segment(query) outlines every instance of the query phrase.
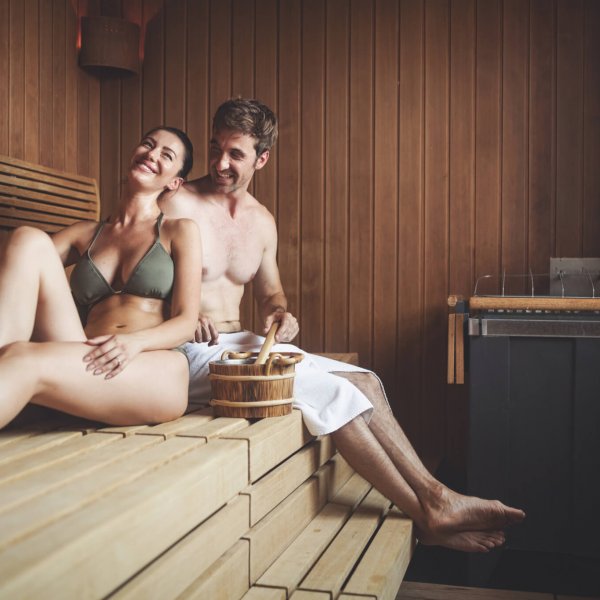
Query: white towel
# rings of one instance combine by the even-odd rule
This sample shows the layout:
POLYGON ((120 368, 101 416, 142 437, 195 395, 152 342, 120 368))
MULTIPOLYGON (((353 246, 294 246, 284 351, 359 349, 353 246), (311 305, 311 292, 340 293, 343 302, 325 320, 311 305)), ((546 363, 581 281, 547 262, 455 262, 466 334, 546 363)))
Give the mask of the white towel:
MULTIPOLYGON (((359 367, 327 358, 309 354, 290 344, 277 344, 271 350, 275 352, 302 352, 305 359, 296 365, 296 374, 294 386, 294 406, 302 411, 304 421, 311 434, 316 436, 328 434, 338 429, 361 414, 369 422, 374 407, 361 391, 344 378, 332 375, 330 371, 349 372, 370 372, 359 367)), ((227 350, 238 352, 257 352, 264 342, 264 338, 247 331, 237 333, 219 334, 219 345, 209 347, 207 343, 190 343, 183 345, 190 364, 190 383, 189 394, 190 400, 198 402, 208 402, 210 398, 209 362, 219 360, 223 352, 227 350)))

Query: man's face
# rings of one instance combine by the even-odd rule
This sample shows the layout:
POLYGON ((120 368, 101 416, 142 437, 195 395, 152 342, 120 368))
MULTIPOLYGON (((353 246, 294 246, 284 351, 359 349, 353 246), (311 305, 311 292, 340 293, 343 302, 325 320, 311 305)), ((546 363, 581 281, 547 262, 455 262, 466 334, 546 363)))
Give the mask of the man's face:
POLYGON ((256 138, 238 131, 225 129, 213 132, 213 136, 210 142, 209 165, 210 175, 213 183, 220 193, 229 193, 241 189, 247 189, 255 170, 262 168, 267 161, 270 152, 266 151, 258 158, 255 150, 256 138))

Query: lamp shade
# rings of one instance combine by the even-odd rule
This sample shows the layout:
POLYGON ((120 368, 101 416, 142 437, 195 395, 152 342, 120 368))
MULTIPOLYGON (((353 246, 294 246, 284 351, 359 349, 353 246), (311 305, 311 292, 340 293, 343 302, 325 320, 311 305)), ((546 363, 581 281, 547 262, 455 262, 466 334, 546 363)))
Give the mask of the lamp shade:
POLYGON ((81 45, 79 55, 79 63, 81 67, 99 74, 112 74, 139 73, 140 66, 139 51, 139 43, 140 29, 138 25, 123 19, 103 16, 81 17, 81 45))

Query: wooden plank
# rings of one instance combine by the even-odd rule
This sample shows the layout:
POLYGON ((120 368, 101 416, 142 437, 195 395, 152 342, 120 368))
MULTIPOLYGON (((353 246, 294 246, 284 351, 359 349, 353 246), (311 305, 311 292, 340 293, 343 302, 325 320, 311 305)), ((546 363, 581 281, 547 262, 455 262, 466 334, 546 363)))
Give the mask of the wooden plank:
POLYGON ((39 48, 40 44, 39 25, 39 0, 27 0, 23 3, 26 17, 24 25, 24 112, 26 116, 24 124, 24 159, 38 163, 39 159, 39 125, 40 121, 39 100, 39 67, 40 59, 39 48))
POLYGON ((375 2, 374 61, 374 171, 373 175, 374 223, 373 301, 373 367, 383 380, 390 396, 394 397, 396 353, 397 306, 398 246, 397 230, 398 210, 398 134, 398 85, 399 3, 394 0, 375 2))
MULTIPOLYGON (((456 323, 455 321, 456 329, 455 335, 456 345, 456 384, 464 384, 465 380, 464 376, 465 368, 464 360, 465 356, 464 337, 464 321, 465 315, 459 312, 456 316, 456 323)), ((465 427, 465 435, 467 435, 466 428, 466 423, 461 421, 461 429, 465 427)), ((461 454, 463 454, 466 450, 463 443, 461 446, 461 454)))
POLYGON ((327 504, 259 579, 257 585, 285 588, 288 595, 292 594, 320 556, 335 537, 346 521, 351 511, 350 507, 337 504, 327 504))
POLYGON ((544 310, 593 311, 600 310, 600 299, 596 298, 564 298, 542 297, 471 297, 469 300, 470 311, 477 310, 503 309, 520 310, 544 310))
MULTIPOLYGON (((285 10, 279 10, 279 71, 278 84, 279 106, 279 140, 278 145, 282 150, 278 162, 279 169, 278 180, 278 195, 285 204, 285 209, 278 212, 278 228, 279 236, 278 259, 282 283, 287 296, 289 309, 298 316, 300 308, 300 211, 301 203, 299 174, 300 170, 300 145, 301 135, 300 92, 298 83, 301 79, 301 36, 300 32, 301 14, 301 0, 290 0, 286 2, 285 10)), ((303 343, 302 331, 299 343, 303 343)))
POLYGON ((500 590, 435 584, 407 581, 401 585, 397 600, 554 600, 554 595, 550 593, 527 592, 511 590, 500 590))
POLYGON ((165 69, 164 58, 165 36, 164 29, 165 25, 164 4, 163 0, 145 0, 143 7, 144 22, 146 23, 145 36, 144 57, 142 75, 142 131, 145 132, 158 125, 163 123, 164 119, 165 69))
POLYGON ((534 273, 546 273, 549 269, 549 257, 554 256, 555 238, 555 223, 556 141, 555 120, 556 108, 555 19, 554 6, 542 0, 531 1, 530 19, 529 118, 528 154, 529 166, 529 203, 528 226, 529 248, 529 265, 534 273))
POLYGON ((386 510, 390 503, 377 490, 372 490, 353 514, 327 549, 320 558, 300 585, 300 589, 328 592, 335 598, 339 593, 341 588, 379 524, 382 513, 386 510))
POLYGON ((583 190, 582 186, 583 160, 583 54, 584 33, 583 4, 581 0, 557 0, 556 10, 557 36, 557 74, 556 125, 557 144, 556 155, 557 164, 556 171, 556 256, 562 257, 582 255, 582 218, 583 190))
MULTIPOLYGON (((6 74, 9 73, 9 57, 10 39, 9 4, 6 0, 0 3, 0 73, 6 74)), ((9 122, 10 118, 8 109, 0 111, 0 153, 9 153, 9 122)), ((0 86, 0 106, 9 107, 9 92, 7 84, 0 86)))
POLYGON ((333 452, 332 445, 321 440, 315 440, 285 461, 243 492, 250 497, 251 515, 250 525, 254 525, 320 468, 326 461, 330 459, 333 452))
POLYGON ((9 92, 9 153, 20 158, 24 158, 24 124, 25 120, 24 107, 24 58, 25 54, 24 41, 24 2, 17 0, 9 0, 9 20, 10 24, 9 35, 10 50, 9 55, 9 70, 7 74, 7 80, 9 92))
MULTIPOLYGON (((526 273, 528 269, 527 259, 528 235, 527 219, 528 213, 528 173, 527 169, 528 157, 527 151, 528 113, 528 93, 527 76, 528 62, 522 57, 527 56, 529 44, 529 6, 518 0, 505 0, 504 5, 503 28, 504 41, 503 50, 502 134, 502 268, 512 273, 526 273)), ((525 292, 519 288, 516 294, 525 292)))
POLYGON ((255 20, 255 0, 233 0, 232 11, 231 64, 232 82, 231 80, 232 97, 252 98, 256 96, 254 89, 255 71, 255 65, 262 66, 255 62, 255 29, 257 24, 255 20))
POLYGON ((413 524, 411 520, 406 518, 396 509, 392 509, 386 518, 358 564, 349 581, 344 587, 344 594, 370 595, 380 600, 394 600, 404 576, 414 549, 413 524))
POLYGON ((243 596, 242 600, 286 600, 287 596, 285 590, 273 588, 254 586, 249 589, 249 591, 243 596))
POLYGON ((476 155, 475 176, 476 180, 475 201, 478 208, 475 217, 476 236, 475 245, 475 276, 500 273, 501 217, 501 98, 501 67, 502 61, 501 50, 502 46, 501 33, 501 2, 497 0, 487 0, 478 3, 477 12, 476 95, 476 120, 475 143, 476 155))
POLYGON ((250 479, 252 484, 268 471, 284 460, 291 454, 302 447, 313 438, 303 424, 301 412, 295 408, 290 415, 260 420, 241 432, 226 436, 226 439, 240 439, 247 440, 249 456, 250 479))
POLYGON ((32 213, 27 211, 23 211, 15 208, 13 209, 0 207, 0 214, 2 224, 6 226, 11 226, 14 222, 14 226, 25 225, 25 224, 35 226, 45 230, 55 231, 73 223, 73 218, 64 217, 57 215, 48 215, 41 213, 32 213))
POLYGON ((177 435, 193 437, 203 437, 208 441, 213 438, 224 437, 233 433, 246 429, 250 423, 247 419, 237 418, 219 417, 214 418, 210 421, 193 427, 187 428, 183 431, 177 433, 177 435))
POLYGON ((77 156, 79 152, 77 145, 78 116, 77 103, 77 78, 79 69, 77 53, 74 48, 78 36, 79 18, 78 11, 74 10, 71 2, 65 1, 65 52, 64 59, 65 87, 64 91, 65 103, 65 170, 77 173, 77 156))
POLYGON ((324 333, 323 347, 329 351, 345 351, 348 347, 348 332, 349 264, 347 251, 349 239, 348 235, 349 191, 348 183, 349 165, 349 69, 350 3, 345 0, 334 0, 326 4, 326 39, 325 68, 327 75, 325 82, 325 159, 325 221, 326 241, 324 255, 324 333))
POLYGON ((325 505, 326 501, 326 486, 318 477, 312 477, 302 485, 251 529, 243 538, 250 540, 250 583, 256 582, 266 570, 300 533, 325 505))
POLYGON ((82 508, 88 506, 96 500, 112 491, 132 482, 203 443, 202 441, 190 438, 175 438, 164 443, 144 448, 144 443, 134 444, 134 439, 122 441, 100 449, 91 457, 85 457, 74 466, 72 462, 65 468, 60 464, 47 469, 41 474, 18 480, 11 485, 3 496, 14 497, 17 489, 23 490, 21 503, 0 513, 0 529, 2 533, 0 548, 6 548, 20 539, 42 529, 49 524, 65 517, 82 508), (49 477, 58 471, 64 474, 54 486, 47 483, 49 477), (84 465, 96 460, 103 466, 95 469, 85 469, 84 465), (133 448, 139 452, 130 454, 125 462, 125 454, 120 454, 125 445, 129 451, 133 448), (43 503, 39 502, 41 487, 45 487, 43 503), (119 467, 115 469, 115 463, 119 463, 119 467))
POLYGON ((52 149, 51 166, 60 169, 66 170, 66 80, 65 69, 66 43, 66 8, 67 0, 57 0, 52 3, 52 60, 51 64, 52 82, 52 149))
POLYGON ((331 600, 331 597, 329 593, 311 591, 301 590, 297 590, 290 598, 290 600, 331 600))
POLYGON ((41 452, 46 452, 50 450, 55 446, 63 444, 75 438, 82 438, 81 432, 75 431, 59 431, 26 438, 18 444, 14 444, 0 448, 0 469, 19 460, 41 452))
POLYGON ((202 600, 208 598, 239 598, 249 590, 249 543, 245 540, 240 540, 230 549, 195 582, 178 597, 182 600, 190 600, 195 599, 202 600))
MULTIPOLYGON (((145 600, 153 598, 160 599, 177 596, 198 579, 198 574, 203 573, 222 555, 234 545, 249 528, 249 499, 245 496, 238 496, 199 526, 142 571, 111 597, 120 600, 138 598, 145 600)), ((214 597, 209 594, 207 598, 214 597)))
MULTIPOLYGON (((1 201, 3 206, 9 207, 22 210, 25 214, 30 213, 55 214, 77 218, 94 218, 96 211, 94 205, 86 206, 78 205, 74 202, 68 202, 69 205, 75 205, 75 209, 65 207, 63 203, 56 204, 47 201, 39 202, 26 199, 22 199, 7 197, 2 197, 1 201)), ((7 187, 0 185, 0 192, 7 187)))
POLYGON ((53 163, 53 122, 54 118, 53 101, 52 41, 53 37, 53 3, 43 2, 39 5, 39 23, 47 25, 40 27, 39 35, 39 112, 40 116, 39 127, 39 160, 41 164, 51 167, 53 163))
POLYGON ((444 450, 445 434, 444 414, 447 388, 445 380, 445 348, 439 341, 444 338, 446 326, 446 314, 445 305, 448 289, 448 216, 449 124, 449 67, 448 63, 449 39, 449 6, 442 2, 426 2, 424 27, 425 109, 424 183, 424 312, 427 316, 424 322, 422 341, 423 355, 421 376, 423 389, 423 395, 419 404, 421 429, 426 437, 426 448, 428 453, 442 455, 444 450))
POLYGON ((121 193, 121 177, 125 175, 121 173, 121 154, 120 133, 122 126, 120 105, 121 101, 121 81, 117 79, 106 79, 101 82, 100 113, 100 125, 102 132, 102 142, 100 148, 100 158, 102 166, 100 181, 101 195, 103 199, 103 214, 110 215, 116 213, 121 193))
POLYGON ((172 0, 165 4, 165 72, 164 87, 169 92, 165 94, 164 121, 167 125, 176 127, 185 130, 186 100, 186 80, 187 68, 186 57, 187 32, 184 26, 186 22, 186 0, 172 0))
POLYGON ((342 456, 338 453, 326 464, 329 468, 327 476, 328 478, 328 499, 331 500, 352 476, 354 472, 352 468, 342 456))
POLYGON ((139 435, 157 435, 162 436, 165 440, 180 434, 185 435, 188 430, 208 424, 214 420, 214 416, 203 411, 197 411, 188 413, 177 419, 145 428, 136 432, 139 435))
POLYGON ((359 474, 355 473, 347 481, 337 492, 330 497, 330 502, 350 507, 354 510, 361 502, 371 489, 370 483, 363 479, 359 474))
POLYGON ((210 19, 209 32, 220 32, 217 36, 211 37, 209 60, 209 81, 210 115, 213 115, 220 104, 231 96, 231 47, 232 43, 231 36, 232 14, 231 0, 211 0, 209 15, 210 19))
POLYGON ((324 67, 325 45, 325 4, 319 0, 303 0, 302 29, 301 116, 302 124, 301 147, 301 169, 300 173, 302 200, 300 245, 302 256, 300 274, 302 283, 300 295, 300 321, 303 325, 302 334, 302 346, 310 351, 323 349, 324 313, 324 205, 324 173, 322 166, 325 160, 324 145, 324 116, 325 72, 324 67))
POLYGON ((398 292, 396 341, 397 345, 396 378, 401 384, 402 397, 413 398, 411 402, 392 401, 394 412, 411 440, 418 446, 421 438, 418 410, 421 394, 423 309, 424 235, 424 58, 423 22, 424 18, 423 1, 400 2, 399 78, 399 92, 401 100, 399 106, 398 188, 400 200, 398 208, 398 292))
POLYGON ((209 90, 209 43, 210 39, 209 30, 209 0, 197 0, 193 2, 188 2, 187 11, 187 55, 186 114, 187 132, 194 144, 194 166, 188 178, 193 179, 205 175, 208 165, 208 141, 210 137, 209 90))
POLYGON ((600 221, 600 206, 598 202, 600 195, 600 171, 597 167, 600 162, 600 71, 598 67, 600 52, 600 4, 591 0, 587 0, 584 5, 585 13, 585 24, 584 33, 585 37, 584 58, 583 140, 583 256, 600 256, 600 239, 596 234, 600 221))
POLYGON ((349 115, 349 163, 348 170, 349 208, 348 223, 349 246, 348 251, 349 273, 348 284, 350 290, 361 290, 361 293, 350 293, 348 301, 348 346, 360 350, 362 364, 372 365, 372 292, 373 238, 373 155, 374 151, 373 72, 374 59, 373 52, 374 19, 373 3, 361 2, 350 2, 350 55, 349 94, 350 98, 349 115))
MULTIPOLYGON (((121 439, 116 436, 105 436, 92 433, 84 436, 80 435, 64 443, 60 443, 51 448, 45 448, 43 454, 30 454, 17 459, 13 459, 10 463, 0 466, 0 487, 14 480, 47 468, 52 465, 76 457, 80 458, 84 453, 121 439)), ((19 448, 25 443, 34 438, 29 438, 17 444, 19 448)), ((5 498, 3 498, 0 505, 5 506, 5 498)))
MULTIPOLYGON (((143 477, 106 494, 95 502, 29 536, 0 553, 0 594, 9 597, 42 597, 81 598, 84 594, 90 597, 103 597, 128 579, 239 492, 247 484, 247 466, 244 461, 245 445, 232 441, 217 440, 193 450, 150 471, 143 477)), ((176 438, 160 444, 161 448, 184 439, 176 438)))
POLYGON ((456 319, 456 313, 449 313, 448 318, 448 353, 447 376, 447 384, 455 384, 455 341, 456 319))

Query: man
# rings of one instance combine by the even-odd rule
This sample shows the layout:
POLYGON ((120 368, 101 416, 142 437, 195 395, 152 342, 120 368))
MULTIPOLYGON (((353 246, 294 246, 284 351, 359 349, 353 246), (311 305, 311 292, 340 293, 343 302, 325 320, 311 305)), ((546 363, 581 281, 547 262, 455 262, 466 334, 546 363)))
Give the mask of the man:
MULTIPOLYGON (((277 135, 277 119, 269 108, 255 100, 233 99, 218 107, 214 118, 207 175, 184 185, 177 193, 163 199, 162 207, 167 216, 192 218, 199 225, 203 244, 202 303, 195 343, 187 346, 192 381, 191 389, 206 394, 208 390, 207 363, 220 355, 219 342, 230 350, 235 342, 240 349, 260 345, 261 339, 241 330, 239 308, 245 284, 253 280, 254 294, 263 324, 263 334, 268 331, 273 321, 280 322, 276 342, 289 342, 297 335, 299 328, 296 318, 289 312, 276 261, 277 233, 273 216, 247 191, 255 171, 265 167, 277 135)), ((413 519, 420 542, 461 550, 485 552, 504 543, 504 528, 524 519, 523 511, 492 501, 459 495, 441 484, 426 470, 391 412, 378 379, 374 374, 334 361, 320 363, 314 357, 309 377, 298 368, 295 387, 296 405, 301 409, 308 428, 315 435, 330 433, 339 451, 353 468, 413 519)))

